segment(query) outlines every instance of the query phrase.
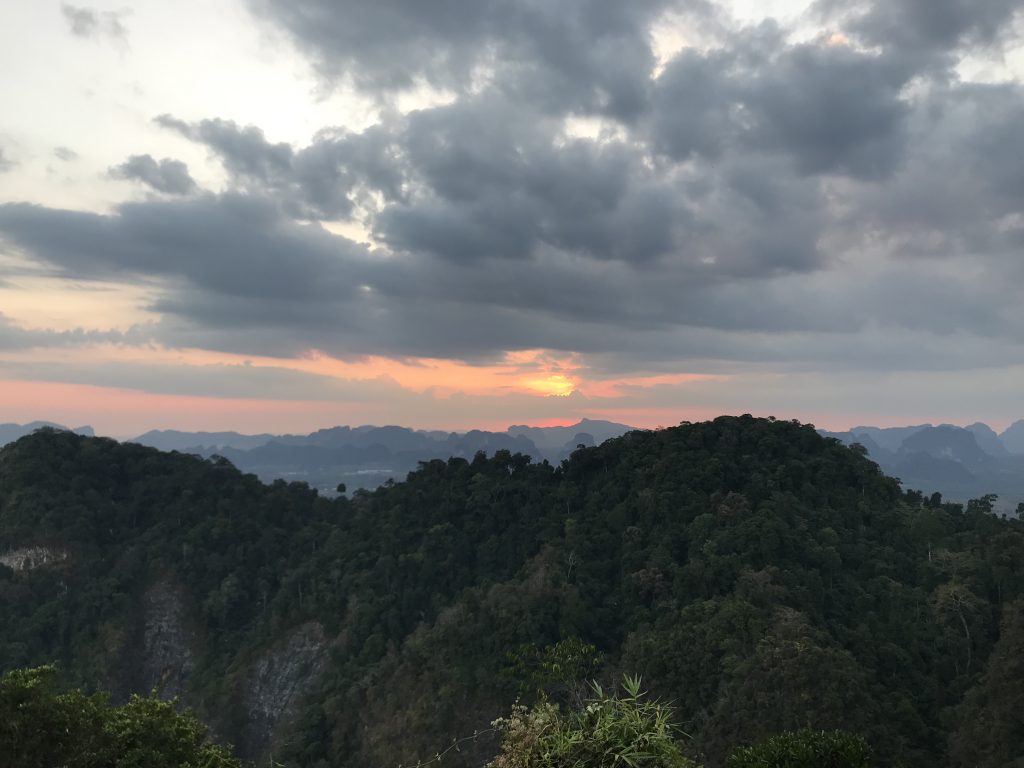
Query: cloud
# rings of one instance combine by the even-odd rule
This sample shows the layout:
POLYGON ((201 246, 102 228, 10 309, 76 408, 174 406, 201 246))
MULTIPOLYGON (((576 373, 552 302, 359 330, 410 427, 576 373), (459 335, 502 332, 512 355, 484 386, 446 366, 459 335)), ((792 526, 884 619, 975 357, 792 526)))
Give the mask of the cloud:
POLYGON ((168 115, 156 117, 156 123, 208 147, 222 163, 236 189, 273 195, 282 200, 291 214, 299 218, 344 219, 349 217, 361 192, 369 187, 390 196, 397 196, 400 183, 397 170, 388 162, 389 141, 385 131, 374 128, 357 135, 344 131, 323 131, 308 148, 296 151, 286 143, 270 144, 259 128, 252 126, 242 127, 232 121, 213 119, 191 124, 168 115))
POLYGON ((53 149, 53 155, 58 159, 64 162, 73 162, 79 158, 79 154, 67 147, 63 146, 59 146, 53 149))
POLYGON ((138 342, 145 338, 139 328, 127 333, 118 331, 86 331, 82 330, 60 331, 33 329, 26 329, 0 313, 0 352, 6 352, 39 348, 72 347, 96 343, 138 342))
POLYGON ((126 43, 128 38, 128 31, 122 21, 129 11, 99 11, 88 7, 71 5, 67 3, 61 3, 61 12, 73 35, 82 38, 107 38, 120 43, 126 43))
POLYGON ((162 318, 149 332, 162 344, 245 354, 422 357, 493 361, 511 350, 546 349, 579 354, 583 366, 608 377, 628 371, 727 370, 738 365, 795 370, 946 370, 1002 364, 1019 357, 1024 339, 1024 315, 1015 288, 1024 277, 1019 257, 1024 238, 1019 202, 1024 191, 1021 84, 977 85, 949 76, 959 55, 972 46, 998 43, 1013 9, 998 1, 991 10, 941 0, 942 24, 897 37, 892 20, 917 21, 922 3, 859 4, 849 14, 818 4, 835 26, 800 35, 774 21, 742 27, 693 4, 576 0, 551 6, 519 0, 421 3, 251 0, 258 14, 296 40, 327 78, 350 78, 385 101, 422 81, 449 92, 445 103, 413 109, 381 108, 379 123, 359 132, 326 127, 304 145, 270 142, 261 128, 213 116, 194 122, 163 114, 156 123, 205 148, 225 170, 229 186, 222 195, 197 191, 183 164, 138 154, 113 171, 173 196, 118 205, 106 215, 17 204, 0 206, 0 238, 9 250, 60 276, 82 280, 128 276, 153 288, 150 309, 162 318), (665 13, 677 11, 715 30, 658 63, 652 49, 652 30, 665 13), (338 221, 365 226, 370 247, 330 233, 338 221))
POLYGON ((673 249, 674 218, 686 215, 685 205, 668 182, 644 166, 642 153, 626 143, 601 144, 587 140, 563 140, 556 125, 529 116, 501 97, 488 96, 413 114, 397 136, 407 194, 388 203, 376 219, 374 232, 381 240, 400 250, 423 251, 459 262, 489 258, 527 259, 547 248, 598 258, 640 262, 661 257, 673 249))
POLYGON ((123 204, 114 216, 55 210, 28 204, 0 205, 0 229, 13 246, 25 249, 66 276, 87 279, 107 279, 119 274, 188 280, 194 287, 257 300, 290 299, 304 301, 353 290, 333 282, 334 256, 344 256, 347 241, 329 236, 317 227, 302 227, 283 216, 271 201, 232 194, 221 197, 207 195, 178 200, 123 204), (296 269, 291 264, 293 251, 302 268, 296 269))
POLYGON ((935 59, 946 59, 958 49, 992 45, 1012 35, 1012 21, 1022 10, 1019 0, 990 0, 980 3, 969 0, 875 0, 853 4, 836 0, 824 0, 818 4, 828 17, 841 20, 844 28, 867 45, 883 47, 893 55, 919 66, 935 65, 935 59))
POLYGON ((0 147, 0 173, 4 173, 10 171, 18 164, 5 156, 5 151, 3 147, 0 147))
MULTIPOLYGON (((313 225, 299 225, 270 200, 232 194, 124 204, 112 215, 86 214, 21 205, 0 206, 0 232, 7 244, 68 278, 98 280, 129 276, 151 285, 157 297, 149 308, 163 318, 148 333, 162 344, 248 354, 299 356, 316 349, 337 357, 368 355, 496 360, 508 350, 550 348, 603 357, 620 371, 713 361, 865 368, 989 365, 1016 353, 1024 339, 1024 318, 997 275, 976 277, 966 284, 954 259, 928 277, 875 259, 870 270, 832 265, 811 271, 750 272, 743 280, 731 277, 732 272, 703 274, 671 259, 643 266, 545 251, 533 259, 495 258, 460 261, 424 252, 402 254, 365 248, 313 225)), ((765 214, 791 224, 798 213, 770 207, 765 214)), ((756 183, 772 175, 748 169, 756 183)), ((753 249, 738 249, 737 261, 753 249)))
POLYGON ((102 387, 134 389, 157 394, 199 397, 252 398, 283 400, 325 400, 379 397, 393 395, 400 389, 395 383, 385 378, 366 380, 348 380, 280 367, 227 364, 188 365, 176 362, 95 361, 69 366, 58 361, 37 360, 33 361, 0 362, 0 377, 11 379, 49 381, 102 387))
POLYGON ((655 82, 646 129, 654 149, 679 162, 695 157, 715 159, 727 151, 732 157, 746 149, 788 156, 800 174, 841 175, 863 178, 889 175, 900 162, 905 148, 905 124, 911 109, 901 93, 908 82, 909 72, 882 55, 818 43, 787 44, 785 31, 770 24, 736 33, 726 47, 705 51, 685 50, 668 63, 655 82))
POLYGON ((604 114, 626 120, 642 111, 650 73, 656 63, 649 34, 651 25, 667 13, 686 14, 696 18, 711 17, 713 5, 702 0, 635 0, 626 4, 607 0, 569 0, 552 5, 524 0, 445 0, 427 5, 410 0, 351 0, 339 4, 330 0, 248 0, 252 11, 293 38, 300 49, 310 52, 324 77, 349 79, 368 92, 381 96, 424 83, 443 90, 471 91, 481 82, 494 83, 503 93, 553 112, 568 110, 604 114))
POLYGON ((149 154, 131 156, 123 163, 110 169, 110 175, 115 178, 138 181, 159 192, 172 195, 188 195, 197 189, 197 185, 190 175, 186 164, 182 161, 166 158, 157 161, 149 154))

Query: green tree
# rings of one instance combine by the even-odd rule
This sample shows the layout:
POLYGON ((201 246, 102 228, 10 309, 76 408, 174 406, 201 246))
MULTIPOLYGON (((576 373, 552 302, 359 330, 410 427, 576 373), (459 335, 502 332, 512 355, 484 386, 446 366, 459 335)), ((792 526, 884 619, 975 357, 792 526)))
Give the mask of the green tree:
POLYGON ((731 754, 726 763, 726 768, 870 768, 872 763, 869 747, 863 738, 841 731, 817 731, 804 729, 799 731, 783 733, 768 739, 759 745, 738 749, 731 754))
POLYGON ((670 708, 658 702, 646 699, 638 677, 624 678, 623 695, 605 691, 595 684, 593 697, 580 709, 565 713, 549 702, 543 702, 530 709, 516 705, 509 717, 497 720, 494 724, 503 735, 501 751, 487 768, 618 768, 623 765, 632 768, 692 768, 693 764, 683 753, 675 737, 670 708))
POLYGON ((951 750, 954 765, 966 768, 1024 768, 1024 598, 1007 607, 1002 623, 1000 637, 995 646, 986 671, 977 685, 968 692, 963 703, 958 710, 958 728, 951 740, 951 750))
POLYGON ((752 655, 738 663, 722 691, 703 735, 703 745, 710 759, 718 763, 736 744, 756 742, 772 735, 811 727, 848 729, 860 732, 870 727, 876 717, 876 709, 864 671, 849 652, 834 645, 826 635, 809 624, 806 617, 790 609, 779 609, 775 621, 752 655))
POLYGON ((239 768, 240 764, 224 747, 208 743, 206 727, 190 714, 178 712, 172 702, 135 696, 124 706, 112 706, 105 694, 86 695, 78 689, 60 693, 54 687, 55 667, 45 666, 31 669, 9 671, 0 678, 0 752, 5 764, 22 768, 225 768, 239 768))
POLYGON ((509 672, 520 684, 520 692, 525 695, 558 701, 565 700, 577 705, 581 704, 586 694, 588 681, 595 677, 603 663, 603 657, 593 645, 584 642, 578 638, 568 638, 551 645, 540 647, 533 643, 525 644, 509 654, 510 668, 509 672))

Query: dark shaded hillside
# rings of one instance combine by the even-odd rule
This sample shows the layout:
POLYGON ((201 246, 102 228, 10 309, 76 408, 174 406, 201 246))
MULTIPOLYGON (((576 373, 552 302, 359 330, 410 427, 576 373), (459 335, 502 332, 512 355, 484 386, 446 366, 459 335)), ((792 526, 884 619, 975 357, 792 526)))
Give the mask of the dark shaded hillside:
MULTIPOLYGON (((743 416, 625 436, 575 453, 558 468, 509 453, 424 463, 407 481, 329 501, 302 484, 262 484, 225 463, 62 433, 40 432, 0 451, 0 557, 15 568, 0 568, 0 661, 6 668, 57 659, 74 683, 179 693, 248 757, 273 756, 291 765, 395 765, 428 756, 506 711, 522 688, 507 659, 510 650, 575 637, 599 646, 608 673, 641 672, 654 692, 674 701, 694 749, 717 767, 729 747, 805 725, 862 732, 886 766, 974 765, 966 739, 957 740, 957 763, 946 756, 950 735, 999 698, 987 692, 986 663, 998 639, 1003 607, 1024 593, 1024 524, 997 518, 984 501, 964 507, 902 491, 863 455, 802 425, 743 416)), ((450 758, 456 764, 475 765, 494 747, 486 738, 450 758)), ((992 755, 1021 748, 1010 726, 992 755)))

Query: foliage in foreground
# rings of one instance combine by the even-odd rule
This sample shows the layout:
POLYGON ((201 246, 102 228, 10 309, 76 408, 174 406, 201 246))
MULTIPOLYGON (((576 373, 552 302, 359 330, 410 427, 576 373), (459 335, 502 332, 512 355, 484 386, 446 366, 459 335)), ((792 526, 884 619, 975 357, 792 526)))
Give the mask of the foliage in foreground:
POLYGON ((675 738, 670 708, 658 702, 645 699, 638 678, 626 677, 623 684, 624 694, 607 693, 595 684, 594 695, 580 710, 564 713, 554 704, 545 700, 530 709, 518 704, 509 717, 496 720, 494 724, 503 735, 501 752, 487 768, 611 768, 620 766, 659 768, 690 768, 694 764, 684 756, 675 738))
MULTIPOLYGON (((679 732, 671 719, 673 710, 665 704, 648 699, 641 690, 640 677, 624 676, 623 693, 607 692, 595 683, 592 696, 577 709, 564 710, 544 696, 532 709, 517 704, 508 717, 496 720, 493 725, 502 735, 501 752, 486 768, 691 768, 697 765, 685 755, 677 738, 679 732)), ((864 738, 838 730, 828 731, 803 729, 778 734, 755 746, 738 748, 728 758, 725 768, 872 768, 871 750, 864 738)))
POLYGON ((771 738, 759 745, 738 749, 727 759, 726 768, 871 768, 870 749, 863 738, 840 731, 817 731, 805 729, 794 732, 787 732, 771 738))
POLYGON ((11 671, 0 677, 0 752, 5 764, 22 768, 174 768, 237 768, 241 765, 224 748, 206 741, 206 728, 193 715, 176 711, 173 703, 154 698, 134 696, 124 706, 112 706, 105 694, 87 695, 78 690, 58 694, 54 686, 55 667, 45 666, 32 669, 11 671))

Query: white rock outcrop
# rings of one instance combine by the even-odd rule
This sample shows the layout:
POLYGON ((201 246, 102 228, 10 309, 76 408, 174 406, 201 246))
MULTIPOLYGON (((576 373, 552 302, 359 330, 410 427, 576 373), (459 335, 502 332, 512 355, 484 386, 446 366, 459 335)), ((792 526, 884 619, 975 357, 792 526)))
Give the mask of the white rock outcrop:
POLYGON ((58 563, 67 560, 68 556, 67 551, 44 547, 26 547, 12 550, 0 555, 0 563, 16 571, 30 570, 53 563, 58 563))

